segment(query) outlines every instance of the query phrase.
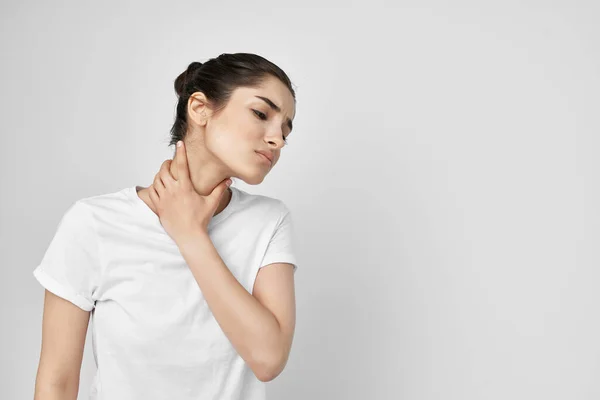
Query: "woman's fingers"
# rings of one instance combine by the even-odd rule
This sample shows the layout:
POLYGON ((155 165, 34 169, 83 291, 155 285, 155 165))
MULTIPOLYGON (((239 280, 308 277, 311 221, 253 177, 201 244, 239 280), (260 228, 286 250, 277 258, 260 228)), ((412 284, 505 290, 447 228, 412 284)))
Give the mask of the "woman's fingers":
POLYGON ((156 190, 153 185, 150 185, 148 189, 149 191, 149 196, 156 208, 158 209, 159 199, 160 201, 159 196, 156 190))
POLYGON ((191 186, 187 156, 185 148, 183 141, 179 141, 177 144, 176 155, 175 159, 176 161, 176 166, 178 170, 178 176, 177 180, 186 188, 191 186))
POLYGON ((159 171, 159 175, 163 184, 166 188, 170 187, 170 185, 176 181, 172 175, 171 174, 170 170, 171 162, 173 160, 168 159, 163 162, 159 171))
POLYGON ((163 183, 159 172, 155 175, 152 186, 153 186, 159 197, 160 197, 165 189, 164 183, 163 183))

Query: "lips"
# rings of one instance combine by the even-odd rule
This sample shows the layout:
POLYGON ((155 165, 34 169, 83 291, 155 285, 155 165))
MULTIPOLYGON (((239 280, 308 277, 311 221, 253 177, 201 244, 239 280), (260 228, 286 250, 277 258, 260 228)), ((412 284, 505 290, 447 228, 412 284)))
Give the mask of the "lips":
POLYGON ((273 161, 273 154, 271 152, 265 151, 256 151, 257 153, 262 155, 268 159, 272 164, 273 161))

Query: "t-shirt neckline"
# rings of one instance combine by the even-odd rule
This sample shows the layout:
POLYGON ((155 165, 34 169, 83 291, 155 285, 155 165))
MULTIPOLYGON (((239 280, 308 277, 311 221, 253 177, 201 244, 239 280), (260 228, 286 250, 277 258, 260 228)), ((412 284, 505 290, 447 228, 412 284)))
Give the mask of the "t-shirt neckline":
MULTIPOLYGON (((128 196, 136 207, 156 224, 162 225, 158 216, 141 198, 138 194, 137 188, 143 189, 144 187, 136 185, 127 188, 127 194, 128 196)), ((230 185, 231 193, 232 193, 230 201, 224 209, 210 220, 208 227, 211 228, 222 221, 232 213, 237 205, 239 194, 238 189, 230 185)))

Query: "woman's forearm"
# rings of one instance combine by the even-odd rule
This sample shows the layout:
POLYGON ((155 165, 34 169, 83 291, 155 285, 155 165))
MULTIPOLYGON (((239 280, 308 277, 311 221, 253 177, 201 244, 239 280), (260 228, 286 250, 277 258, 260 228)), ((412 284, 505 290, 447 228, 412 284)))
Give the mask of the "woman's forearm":
POLYGON ((43 382, 36 382, 34 394, 34 400, 77 400, 78 392, 79 388, 78 384, 76 385, 63 385, 47 384, 43 382))
POLYGON ((208 305, 220 326, 238 353, 248 364, 258 378, 265 381, 271 379, 278 373, 283 362, 283 347, 280 326, 275 316, 242 286, 224 263, 206 232, 200 231, 195 235, 187 237, 184 243, 178 243, 179 248, 194 276, 204 296, 208 305))

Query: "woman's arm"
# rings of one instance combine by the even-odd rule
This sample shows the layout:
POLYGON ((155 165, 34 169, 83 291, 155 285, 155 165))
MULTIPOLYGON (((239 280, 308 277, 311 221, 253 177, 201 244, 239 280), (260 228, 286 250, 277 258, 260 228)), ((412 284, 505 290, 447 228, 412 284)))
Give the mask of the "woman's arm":
POLYGON ((265 382, 273 379, 284 369, 290 350, 295 322, 295 308, 293 263, 275 263, 260 271, 255 281, 253 294, 249 293, 231 272, 218 253, 208 233, 208 226, 216 211, 230 180, 226 178, 207 195, 202 195, 196 192, 190 178, 187 156, 183 142, 178 141, 175 159, 175 177, 170 173, 171 160, 164 161, 149 190, 149 195, 165 230, 175 242, 193 274, 214 317, 233 346, 250 367, 258 379, 265 382))
POLYGON ((80 372, 90 313, 81 309, 70 302, 46 290, 45 294, 42 327, 42 337, 41 352, 35 385, 34 400, 76 400, 78 396, 80 372))
POLYGON ((295 327, 295 304, 293 266, 289 264, 275 264, 268 266, 268 271, 260 270, 256 279, 253 296, 240 284, 224 263, 207 233, 199 231, 197 234, 188 236, 187 240, 178 244, 180 250, 199 286, 207 303, 219 325, 239 354, 248 364, 259 380, 266 382, 272 380, 280 374, 287 363, 295 327))

